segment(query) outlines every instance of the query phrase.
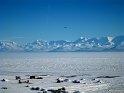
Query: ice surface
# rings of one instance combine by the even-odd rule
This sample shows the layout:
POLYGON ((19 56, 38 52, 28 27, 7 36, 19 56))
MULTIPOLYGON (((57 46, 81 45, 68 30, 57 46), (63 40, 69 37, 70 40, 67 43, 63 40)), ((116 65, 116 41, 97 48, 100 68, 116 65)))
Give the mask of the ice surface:
MULTIPOLYGON (((105 90, 109 93, 112 93, 109 91, 123 91, 124 89, 124 56, 124 52, 98 52, 100 53, 94 52, 65 52, 59 53, 52 52, 48 53, 0 53, 0 79, 5 78, 10 79, 10 81, 6 83, 0 83, 1 86, 7 86, 11 88, 6 91, 1 89, 0 88, 0 93, 14 93, 13 91, 17 92, 18 91, 14 90, 15 87, 19 88, 21 93, 22 93, 22 89, 25 89, 25 88, 22 84, 20 89, 20 88, 16 81, 13 80, 16 75, 22 75, 20 76, 31 75, 48 75, 48 77, 46 77, 41 81, 40 82, 36 80, 31 82, 34 82, 33 86, 41 86, 47 88, 56 88, 64 86, 69 90, 67 91, 73 92, 74 90, 78 90, 82 92, 83 93, 87 92, 85 93, 96 91, 101 90, 105 90), (58 84, 55 83, 57 78, 61 78, 73 80, 77 79, 78 80, 82 79, 87 84, 74 84, 71 82, 66 82, 58 84), (98 78, 103 82, 101 83, 93 83, 96 82, 91 80, 95 78, 100 76, 118 76, 120 77, 110 78, 98 78)), ((27 92, 23 91, 23 93, 31 93, 32 91, 26 87, 26 91, 27 92)), ((97 93, 101 93, 103 92, 99 92, 97 93)))

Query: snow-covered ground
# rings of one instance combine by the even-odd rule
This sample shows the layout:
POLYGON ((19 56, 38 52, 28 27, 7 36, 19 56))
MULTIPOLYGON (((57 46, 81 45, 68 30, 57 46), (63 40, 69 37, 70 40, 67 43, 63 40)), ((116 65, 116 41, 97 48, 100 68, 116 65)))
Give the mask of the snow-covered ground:
POLYGON ((47 90, 52 89, 58 89, 64 87, 65 87, 68 92, 71 93, 78 91, 81 93, 124 93, 124 61, 124 53, 122 52, 98 52, 100 53, 94 52, 69 52, 55 53, 51 52, 53 53, 0 53, 0 80, 4 79, 5 79, 9 80, 4 82, 0 81, 0 93, 36 93, 40 92, 42 93, 42 91, 31 90, 31 88, 36 86, 37 87, 43 88, 47 90), (24 83, 20 84, 19 85, 18 80, 15 80, 15 76, 22 76, 20 77, 24 80, 21 81, 29 80, 32 84, 24 83), (43 77, 43 79, 33 79, 29 79, 29 76, 30 75, 34 75, 43 77), (56 84, 58 78, 59 78, 64 81, 56 84), (79 83, 74 83, 75 81, 79 83), (29 85, 29 87, 25 86, 29 85), (8 89, 3 89, 6 88, 8 89))

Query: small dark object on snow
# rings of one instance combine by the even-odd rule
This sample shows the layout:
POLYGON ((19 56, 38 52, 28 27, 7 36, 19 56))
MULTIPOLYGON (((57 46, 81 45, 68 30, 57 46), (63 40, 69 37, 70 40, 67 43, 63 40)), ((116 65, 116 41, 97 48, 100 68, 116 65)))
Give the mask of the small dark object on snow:
POLYGON ((97 79, 93 78, 92 81, 96 80, 97 79))
POLYGON ((45 89, 41 88, 40 91, 45 91, 45 89))
POLYGON ((47 91, 43 91, 43 93, 47 93, 47 91))
POLYGON ((24 87, 31 87, 28 85, 26 86, 24 87))
POLYGON ((43 79, 43 77, 39 76, 38 77, 34 76, 30 76, 30 79, 43 79))
POLYGON ((95 81, 97 82, 93 82, 96 83, 103 83, 99 80, 95 81))
POLYGON ((43 77, 39 76, 34 79, 43 79, 43 77))
POLYGON ((35 76, 30 76, 30 79, 35 79, 35 76))
POLYGON ((63 88, 55 89, 51 89, 47 90, 50 91, 52 93, 68 93, 68 92, 64 90, 66 90, 65 87, 61 87, 63 88))
POLYGON ((60 78, 58 78, 57 80, 57 84, 58 83, 64 82, 64 80, 60 78))
POLYGON ((31 81, 28 80, 24 81, 18 80, 18 82, 19 84, 24 83, 33 84, 29 82, 31 81))
POLYGON ((75 91, 72 93, 80 93, 80 91, 75 91))
POLYGON ((98 77, 96 78, 110 78, 121 77, 119 76, 100 76, 98 77))
POLYGON ((77 80, 75 80, 71 82, 75 83, 81 83, 81 82, 77 80))
POLYGON ((7 87, 3 87, 0 89, 7 89, 7 87))
POLYGON ((32 87, 31 90, 40 90, 40 87, 32 87))
POLYGON ((40 88, 38 87, 36 87, 35 90, 40 90, 40 88))
POLYGON ((63 88, 57 89, 60 90, 66 90, 65 87, 61 87, 63 88))
POLYGON ((3 79, 1 81, 5 82, 7 80, 3 79))
POLYGON ((15 79, 18 80, 22 78, 20 76, 16 76, 15 79))
POLYGON ((32 86, 31 90, 35 90, 34 86, 33 88, 32 86))

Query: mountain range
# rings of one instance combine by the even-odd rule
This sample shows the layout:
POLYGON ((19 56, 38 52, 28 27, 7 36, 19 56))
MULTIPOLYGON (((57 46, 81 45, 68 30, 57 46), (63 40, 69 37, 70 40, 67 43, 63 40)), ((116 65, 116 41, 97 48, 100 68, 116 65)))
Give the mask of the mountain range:
POLYGON ((12 41, 0 41, 0 52, 81 52, 85 51, 89 52, 96 51, 102 52, 100 51, 124 51, 124 36, 120 36, 112 37, 109 36, 107 37, 91 38, 81 37, 74 41, 61 40, 55 41, 51 41, 37 40, 31 43, 28 43, 21 45, 12 41))

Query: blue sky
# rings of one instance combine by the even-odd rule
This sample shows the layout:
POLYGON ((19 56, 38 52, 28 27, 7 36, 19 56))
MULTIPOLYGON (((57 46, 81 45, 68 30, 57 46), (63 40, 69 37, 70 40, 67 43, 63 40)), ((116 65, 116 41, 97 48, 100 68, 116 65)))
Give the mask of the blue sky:
POLYGON ((123 35, 124 35, 124 1, 122 0, 0 0, 0 40, 10 40, 18 42, 29 42, 33 41, 37 39, 48 40, 62 40, 60 39, 69 40, 74 40, 81 36, 88 37, 114 36, 123 35))

